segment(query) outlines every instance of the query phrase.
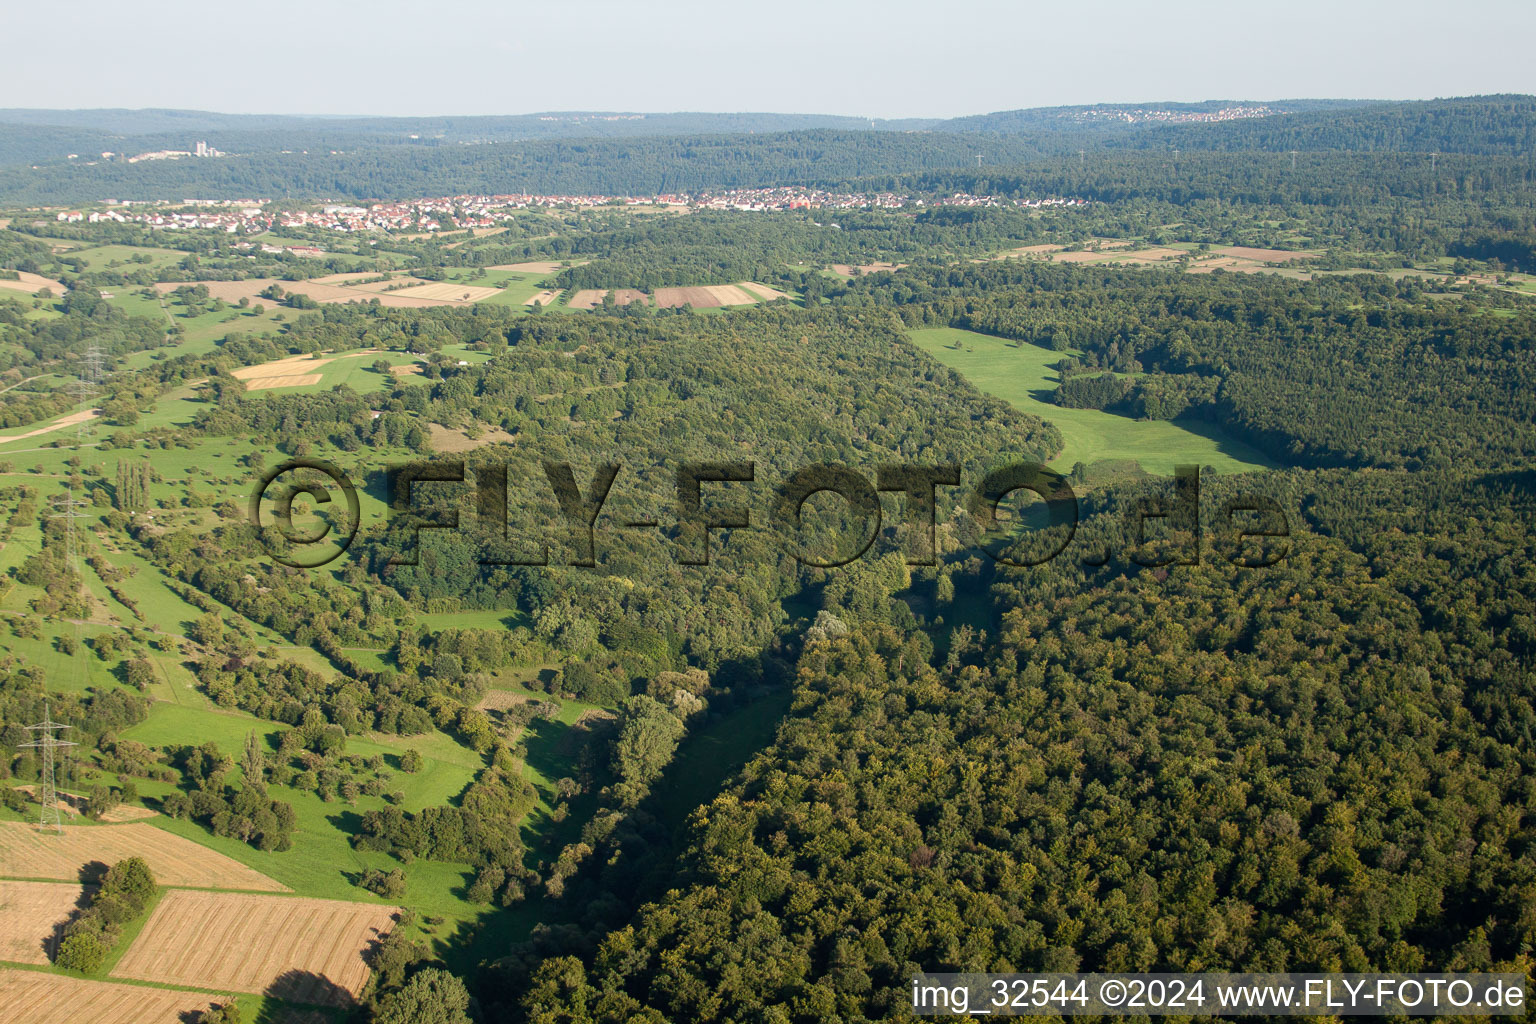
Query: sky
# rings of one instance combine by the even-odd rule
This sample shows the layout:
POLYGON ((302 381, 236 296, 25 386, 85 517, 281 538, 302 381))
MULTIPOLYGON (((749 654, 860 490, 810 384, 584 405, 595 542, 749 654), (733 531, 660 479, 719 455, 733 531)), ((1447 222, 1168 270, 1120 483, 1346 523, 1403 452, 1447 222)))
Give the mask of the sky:
POLYGON ((1008 109, 1080 103, 1320 97, 1409 99, 1536 90, 1528 49, 1536 33, 1536 5, 1526 0, 1488 0, 1466 7, 1443 0, 1290 0, 1282 4, 1182 2, 962 2, 761 0, 754 2, 551 0, 537 5, 505 0, 376 0, 342 3, 325 0, 75 0, 66 11, 44 4, 17 4, 6 14, 6 57, 0 64, 0 107, 171 107, 238 113, 422 115, 513 114, 557 110, 800 112, 883 117, 943 117, 1008 109))

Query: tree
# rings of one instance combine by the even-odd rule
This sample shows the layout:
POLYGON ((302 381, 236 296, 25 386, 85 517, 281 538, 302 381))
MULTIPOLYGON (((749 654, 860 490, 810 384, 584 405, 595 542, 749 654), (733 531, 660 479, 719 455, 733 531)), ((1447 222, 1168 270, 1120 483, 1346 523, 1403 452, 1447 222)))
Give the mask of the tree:
POLYGON ((266 762, 260 739, 256 731, 252 730, 246 735, 241 764, 243 778, 247 784, 260 787, 264 785, 266 762))
POLYGON ((407 749, 401 756, 400 766, 402 771, 413 774, 421 770, 423 763, 422 755, 416 749, 407 749))
POLYGON ((474 1024, 468 1013, 469 993, 463 981, 446 971, 428 967, 410 978, 402 988, 384 995, 373 1018, 374 1024, 474 1024))
POLYGON ((198 1019, 198 1024, 242 1024, 243 1017, 237 1001, 232 999, 203 1012, 198 1019))
POLYGON ((613 768, 625 784, 632 788, 645 786, 659 774, 670 760, 684 732, 684 725, 652 697, 641 693, 626 703, 618 737, 614 743, 613 768))
POLYGON ((222 638, 224 633, 223 621, 218 613, 209 611, 205 613, 192 622, 188 634, 190 639, 207 646, 216 646, 222 638))
POLYGON ((86 930, 65 937, 59 945, 56 962, 59 966, 82 973, 90 974, 99 970, 111 949, 99 931, 86 930))

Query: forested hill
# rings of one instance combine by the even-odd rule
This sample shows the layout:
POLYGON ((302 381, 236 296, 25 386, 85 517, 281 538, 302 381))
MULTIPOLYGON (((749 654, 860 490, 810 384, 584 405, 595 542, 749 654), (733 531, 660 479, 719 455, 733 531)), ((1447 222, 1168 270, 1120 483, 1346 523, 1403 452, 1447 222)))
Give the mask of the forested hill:
POLYGON ((1162 129, 1124 143, 1140 142, 1192 149, 1263 151, 1432 152, 1528 156, 1536 145, 1536 96, 1504 95, 1376 105, 1365 107, 1308 111, 1271 117, 1162 129))
MULTIPOLYGON (((340 197, 383 200, 458 193, 509 192, 640 194, 719 187, 758 187, 777 183, 886 174, 951 167, 972 162, 977 151, 974 136, 933 133, 817 131, 791 133, 702 135, 645 139, 535 142, 476 146, 372 148, 352 152, 268 153, 212 159, 98 163, 90 167, 77 161, 0 169, 0 201, 29 204, 75 203, 109 198, 142 199, 185 196, 242 198, 255 196, 340 197)), ((1013 164, 1041 155, 1033 141, 1022 137, 988 142, 987 158, 1013 164)))
POLYGON ((162 150, 185 150, 199 139, 224 152, 239 154, 342 150, 399 146, 430 147, 563 139, 640 138, 710 134, 745 134, 796 131, 900 131, 933 128, 938 122, 932 119, 874 120, 855 116, 765 113, 661 113, 568 111, 501 116, 386 117, 324 117, 277 115, 236 115, 192 110, 128 109, 55 110, 14 108, 0 110, 0 164, 60 160, 73 153, 90 160, 105 152, 133 154, 162 150))
POLYGON ((1536 96, 1496 95, 1407 102, 1324 100, 1290 100, 1267 103, 1215 101, 1196 104, 1127 104, 1018 110, 953 119, 936 127, 941 130, 1011 136, 1050 136, 1040 144, 1047 149, 1161 149, 1286 152, 1445 152, 1511 155, 1528 155, 1536 142, 1536 96), (1172 120, 1167 116, 1214 115, 1224 109, 1265 106, 1276 113, 1209 122, 1172 120))
MULTIPOLYGON (((387 199, 455 193, 516 191, 627 194, 898 176, 941 169, 973 169, 978 156, 990 167, 1015 169, 1092 154, 1100 164, 1114 152, 1312 154, 1478 154, 1525 161, 1536 146, 1536 97, 1497 96, 1407 103, 1351 104, 1345 101, 1288 101, 1275 107, 1289 112, 1214 122, 1174 123, 1129 113, 1121 106, 1020 111, 940 122, 876 122, 853 118, 765 114, 563 114, 454 118, 250 118, 179 111, 0 111, 0 203, 45 204, 186 196, 387 199), (200 139, 231 155, 217 160, 99 161, 100 153, 185 149, 200 139)), ((1223 102, 1165 105, 1155 110, 1184 116, 1224 110, 1223 102)))

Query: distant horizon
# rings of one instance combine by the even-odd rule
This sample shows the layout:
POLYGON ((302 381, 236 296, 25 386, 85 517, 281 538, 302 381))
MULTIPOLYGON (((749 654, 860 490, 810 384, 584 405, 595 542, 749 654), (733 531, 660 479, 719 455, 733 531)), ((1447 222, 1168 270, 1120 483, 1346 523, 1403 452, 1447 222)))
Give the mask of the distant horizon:
POLYGON ((1297 102, 1329 102, 1371 104, 1413 103, 1488 98, 1497 96, 1536 97, 1536 93, 1485 92, 1481 93, 1458 93, 1424 97, 1295 95, 1275 98, 1213 96, 1190 100, 1152 99, 1104 99, 1022 106, 989 108, 944 115, 901 115, 876 116, 847 112, 782 109, 718 109, 558 108, 477 113, 450 111, 430 113, 360 112, 303 112, 272 110, 241 111, 203 107, 152 106, 88 106, 66 107, 40 106, 0 106, 0 113, 153 113, 202 114, 233 117, 261 117, 332 120, 487 118, 508 118, 562 115, 615 115, 653 117, 674 116, 762 116, 839 118, 882 121, 944 121, 976 116, 1020 111, 1131 106, 1150 109, 1215 103, 1256 104, 1279 104, 1297 102))
POLYGON ((79 0, 67 28, 43 5, 22 5, 8 16, 8 32, 29 45, 13 47, 0 70, 0 92, 15 109, 166 109, 304 117, 510 116, 503 111, 697 111, 701 105, 736 111, 787 111, 879 119, 942 119, 980 112, 1098 103, 1135 103, 1150 93, 1178 103, 1220 93, 1255 96, 1397 96, 1408 99, 1529 92, 1527 41, 1536 35, 1536 5, 1492 0, 1464 18, 1429 0, 1294 1, 1283 10, 1239 9, 1200 0, 1157 9, 1123 0, 1091 0, 1071 8, 991 0, 941 10, 910 0, 832 5, 792 0, 751 8, 724 7, 695 0, 644 3, 573 0, 556 11, 503 0, 441 0, 428 11, 405 0, 379 0, 367 10, 310 0, 267 0, 210 7, 187 0, 135 0, 130 17, 108 0, 79 0))

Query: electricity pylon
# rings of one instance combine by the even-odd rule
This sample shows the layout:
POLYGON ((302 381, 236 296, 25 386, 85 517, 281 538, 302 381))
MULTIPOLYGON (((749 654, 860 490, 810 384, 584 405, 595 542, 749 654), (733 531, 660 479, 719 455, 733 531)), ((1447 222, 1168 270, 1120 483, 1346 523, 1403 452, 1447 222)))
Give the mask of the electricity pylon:
POLYGON ((51 826, 59 834, 63 833, 62 817, 58 801, 55 771, 56 749, 77 746, 74 742, 59 739, 54 733, 73 727, 51 721, 51 711, 46 703, 44 722, 24 727, 39 734, 38 740, 21 746, 41 749, 43 763, 41 775, 39 828, 45 830, 51 826))

